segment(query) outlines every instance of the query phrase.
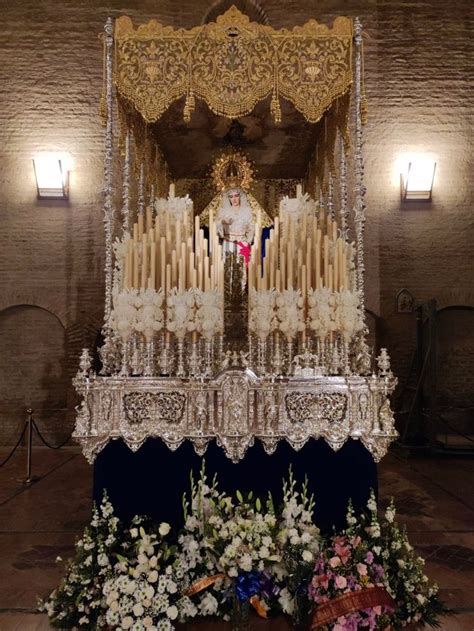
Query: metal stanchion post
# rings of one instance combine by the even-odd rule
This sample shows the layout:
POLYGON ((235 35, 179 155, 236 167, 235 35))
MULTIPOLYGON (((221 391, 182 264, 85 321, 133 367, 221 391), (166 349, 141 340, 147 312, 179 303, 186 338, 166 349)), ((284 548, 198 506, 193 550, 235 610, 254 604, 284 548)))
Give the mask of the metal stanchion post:
POLYGON ((26 421, 27 425, 27 436, 26 440, 27 456, 27 464, 26 477, 18 480, 20 482, 24 485, 28 486, 35 482, 39 480, 39 476, 32 476, 32 450, 33 428, 33 411, 30 407, 26 411, 28 416, 26 421))

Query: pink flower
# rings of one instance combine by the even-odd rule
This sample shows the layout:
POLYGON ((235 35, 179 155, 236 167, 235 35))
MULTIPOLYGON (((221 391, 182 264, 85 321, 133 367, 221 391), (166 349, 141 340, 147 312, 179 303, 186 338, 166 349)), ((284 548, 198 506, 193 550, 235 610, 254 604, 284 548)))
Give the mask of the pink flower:
POLYGON ((372 564, 374 557, 373 553, 370 551, 368 551, 365 560, 368 565, 372 564))
POLYGON ((357 565, 357 569, 360 575, 362 576, 366 576, 367 574, 367 566, 363 563, 358 563, 357 565))
POLYGON ((332 556, 330 560, 329 561, 329 565, 333 568, 337 567, 341 565, 341 559, 337 556, 333 557, 332 556))
POLYGON ((361 538, 358 534, 355 538, 354 536, 352 543, 353 547, 357 547, 361 542, 361 538))
POLYGON ((349 559, 350 559, 351 555, 350 547, 342 544, 347 543, 345 539, 341 537, 337 537, 335 540, 334 549, 336 553, 340 557, 343 564, 346 564, 349 559))
POLYGON ((346 588, 347 584, 347 581, 345 577, 340 575, 336 577, 335 582, 336 586, 338 589, 342 589, 346 588))

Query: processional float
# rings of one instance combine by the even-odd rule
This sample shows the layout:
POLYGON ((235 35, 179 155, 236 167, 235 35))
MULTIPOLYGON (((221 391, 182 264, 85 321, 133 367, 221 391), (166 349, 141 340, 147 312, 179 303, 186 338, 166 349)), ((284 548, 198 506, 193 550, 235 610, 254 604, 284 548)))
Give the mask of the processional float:
POLYGON ((134 452, 150 437, 158 437, 173 451, 188 439, 200 456, 213 439, 234 462, 239 461, 257 438, 270 454, 283 439, 298 450, 310 439, 324 438, 334 450, 350 438, 360 439, 378 462, 396 435, 389 397, 396 384, 385 348, 375 360, 368 349, 364 305, 364 230, 365 216, 362 141, 364 106, 362 67, 362 31, 359 19, 337 18, 331 28, 311 20, 302 27, 277 30, 253 22, 233 7, 214 22, 188 30, 165 27, 153 20, 135 29, 127 16, 106 22, 104 40, 105 71, 102 110, 105 121, 105 295, 104 344, 100 350, 103 367, 99 375, 93 372, 90 350, 84 349, 74 384, 81 398, 74 435, 90 462, 110 440, 121 438, 134 452), (189 121, 198 97, 216 114, 233 119, 250 113, 258 102, 268 97, 275 122, 281 121, 280 100, 288 100, 308 122, 319 125, 317 145, 306 175, 294 198, 284 197, 270 222, 251 195, 252 167, 242 152, 227 152, 215 162, 213 176, 217 196, 203 214, 194 216, 192 199, 176 195, 165 168, 163 155, 151 131, 152 125, 179 98, 184 98, 184 119, 189 121), (219 229, 218 202, 223 190, 237 184, 253 201, 255 232, 247 266, 239 253, 226 251, 219 229), (262 243, 262 229, 270 223, 269 237, 262 243))

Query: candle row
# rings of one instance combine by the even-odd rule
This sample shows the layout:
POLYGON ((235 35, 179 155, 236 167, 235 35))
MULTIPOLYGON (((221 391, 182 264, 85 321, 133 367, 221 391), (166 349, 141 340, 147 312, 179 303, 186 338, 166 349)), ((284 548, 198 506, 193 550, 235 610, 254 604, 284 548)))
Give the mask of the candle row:
POLYGON ((222 258, 222 247, 219 242, 215 224, 211 216, 209 231, 209 239, 204 238, 204 231, 200 228, 199 217, 191 221, 188 210, 179 218, 171 218, 169 213, 165 214, 164 222, 153 216, 151 208, 147 208, 145 215, 139 215, 137 221, 134 225, 132 235, 126 235, 124 241, 124 259, 122 263, 122 289, 162 289, 165 293, 174 288, 181 292, 191 288, 209 291, 216 289, 222 290, 224 283, 224 268, 222 258))
POLYGON ((274 288, 278 291, 298 289, 305 295, 309 290, 326 288, 332 291, 354 290, 353 269, 354 247, 339 236, 337 222, 320 210, 319 215, 304 213, 298 218, 280 213, 279 217, 275 218, 274 226, 265 244, 265 256, 262 255, 261 228, 257 222, 255 237, 255 244, 252 251, 249 267, 249 287, 262 291, 274 288))

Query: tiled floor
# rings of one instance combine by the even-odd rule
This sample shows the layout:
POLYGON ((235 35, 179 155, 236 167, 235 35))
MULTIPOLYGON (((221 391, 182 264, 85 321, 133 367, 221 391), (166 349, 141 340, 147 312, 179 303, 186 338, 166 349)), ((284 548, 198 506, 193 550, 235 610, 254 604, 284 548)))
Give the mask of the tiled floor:
MULTIPOLYGON (((34 455, 34 471, 41 479, 27 489, 16 481, 24 474, 24 453, 20 450, 0 472, 0 631, 38 631, 50 628, 45 617, 34 612, 37 596, 46 596, 58 583, 61 573, 54 561, 58 555, 66 558, 72 551, 74 541, 88 520, 90 507, 91 469, 77 449, 69 448, 54 452, 36 447, 34 455)), ((441 629, 445 631, 474 631, 474 466, 471 459, 403 459, 399 454, 391 454, 380 464, 381 502, 394 495, 400 522, 406 523, 411 540, 426 559, 428 575, 439 583, 443 600, 458 612, 457 616, 443 620, 441 629)), ((0 448, 0 462, 9 451, 0 448)))

